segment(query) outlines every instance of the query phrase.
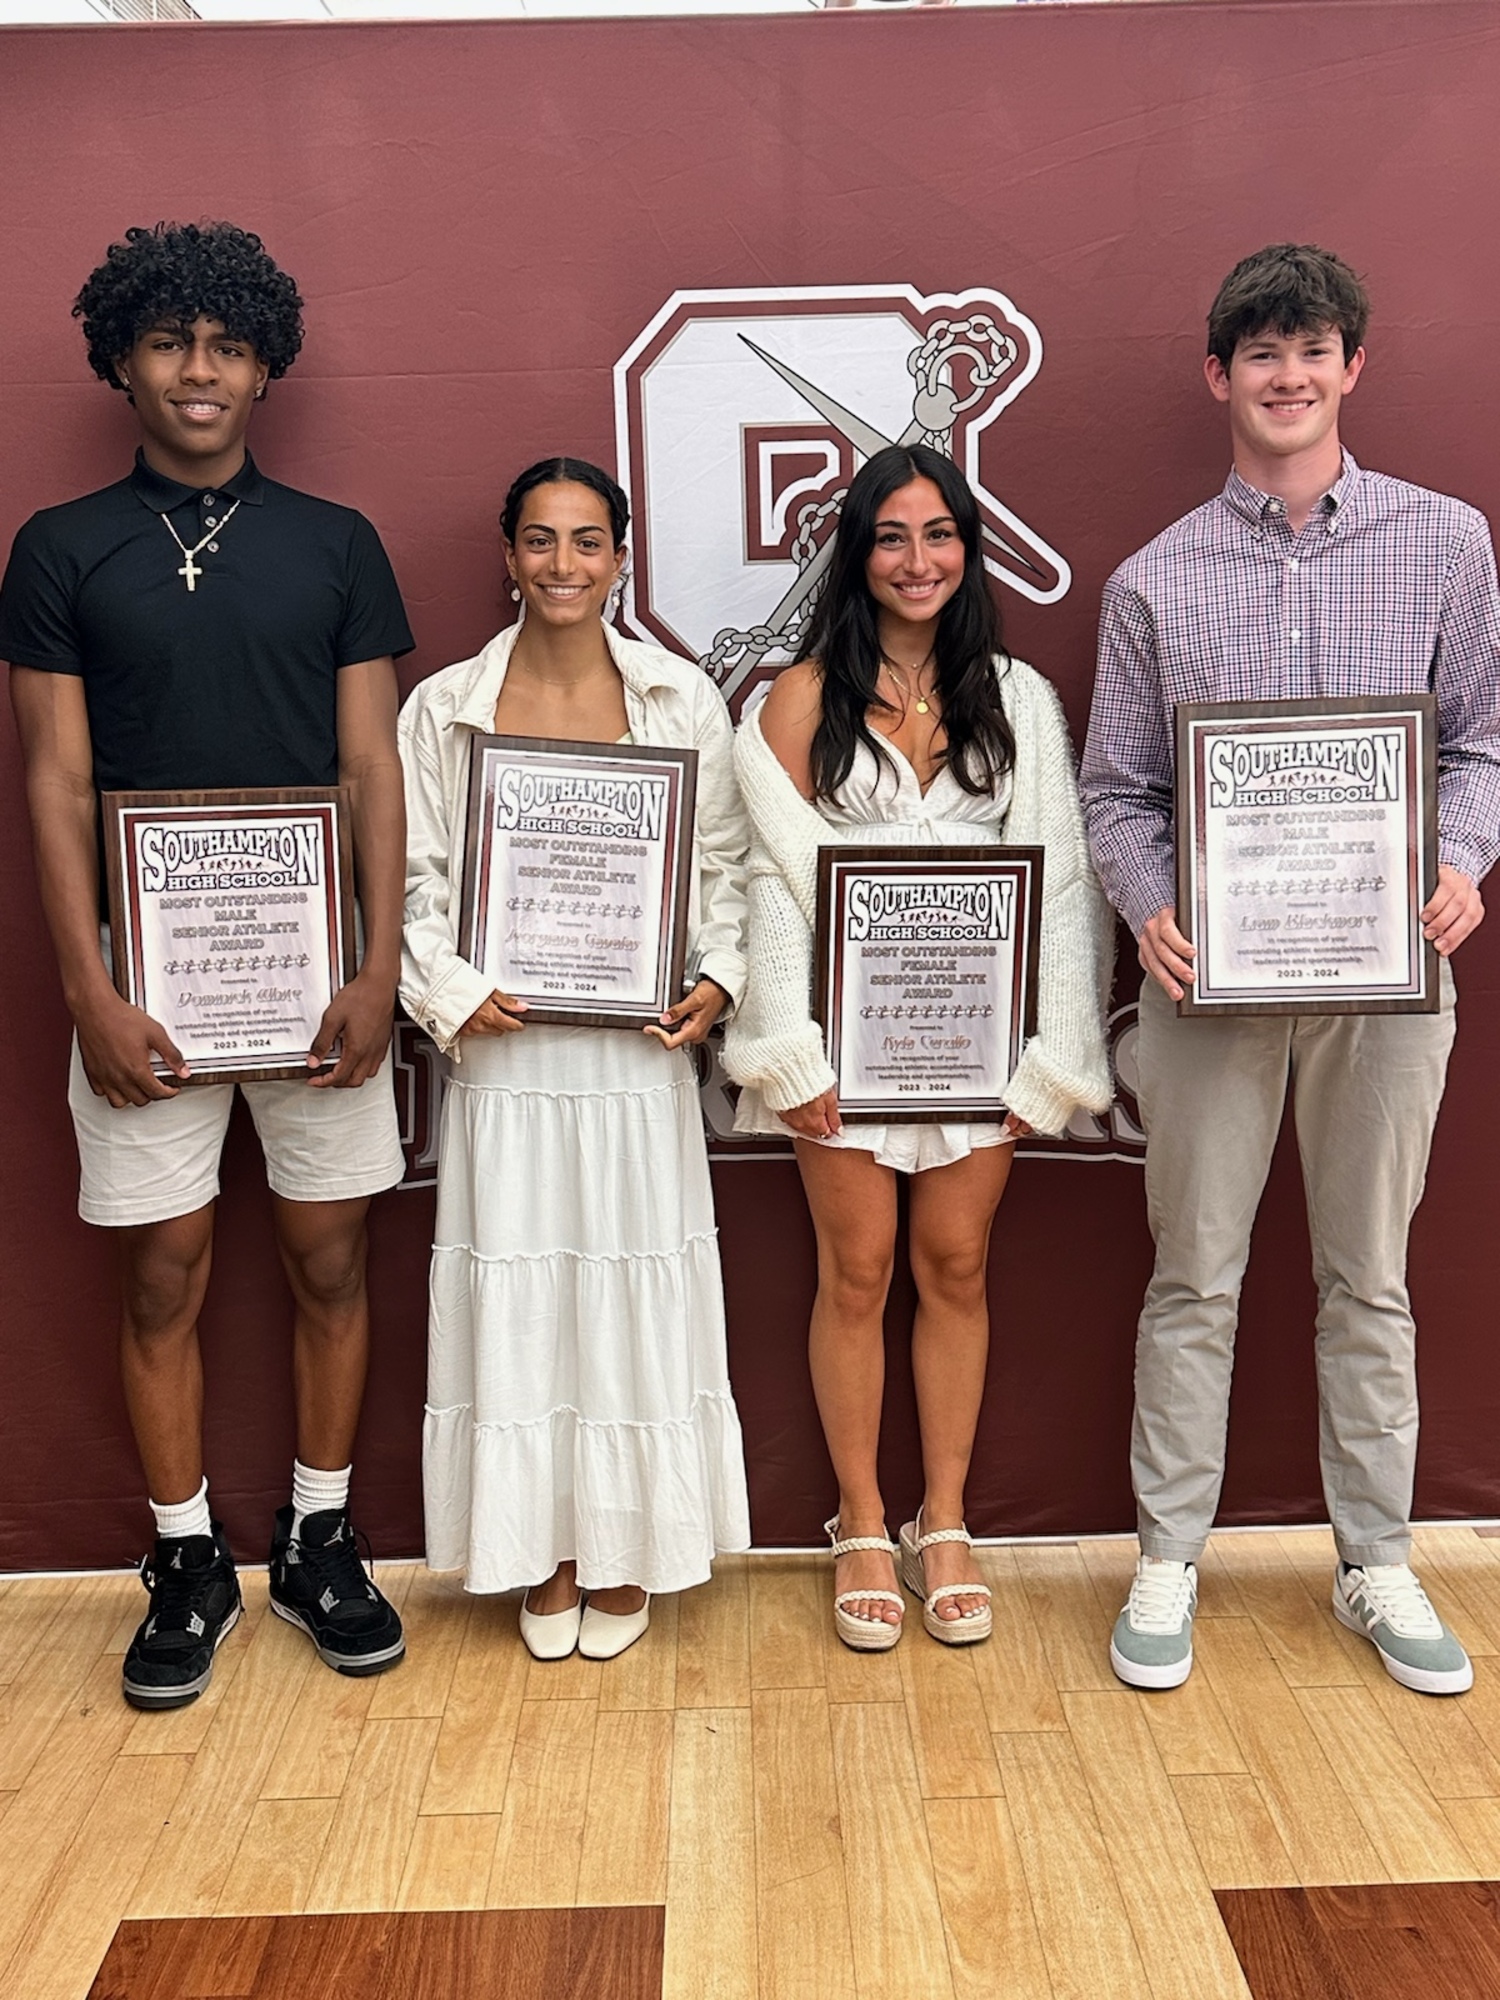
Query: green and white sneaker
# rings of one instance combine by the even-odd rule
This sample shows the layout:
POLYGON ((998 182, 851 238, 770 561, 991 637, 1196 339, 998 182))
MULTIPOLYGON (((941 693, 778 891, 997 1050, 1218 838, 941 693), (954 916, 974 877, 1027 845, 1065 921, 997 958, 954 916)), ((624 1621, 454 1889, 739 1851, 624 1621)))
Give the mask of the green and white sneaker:
POLYGON ((1128 1599, 1115 1624, 1110 1647, 1110 1665, 1119 1679, 1133 1687, 1157 1690, 1175 1688, 1186 1680, 1192 1668, 1192 1624, 1197 1602, 1197 1573, 1194 1564, 1141 1556, 1128 1599))
POLYGON ((1333 1612, 1341 1624, 1372 1641, 1387 1672, 1400 1684, 1412 1690, 1430 1694, 1458 1694, 1473 1686, 1473 1667, 1459 1639, 1445 1627, 1411 1568, 1407 1564, 1354 1566, 1346 1571, 1341 1564, 1335 1574, 1332 1596, 1333 1612))

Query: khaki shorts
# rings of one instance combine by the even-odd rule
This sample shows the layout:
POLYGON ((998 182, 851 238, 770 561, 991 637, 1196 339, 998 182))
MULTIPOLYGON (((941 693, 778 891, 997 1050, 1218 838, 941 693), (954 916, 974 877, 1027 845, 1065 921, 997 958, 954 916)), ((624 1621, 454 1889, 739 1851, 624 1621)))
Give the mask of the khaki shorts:
POLYGON ((367 1196, 397 1185, 404 1171, 389 1053, 377 1074, 358 1089, 314 1089, 297 1080, 184 1087, 175 1098, 116 1109, 90 1087, 74 1037, 68 1090, 81 1164, 79 1211, 85 1221, 102 1226, 139 1226, 191 1213, 214 1199, 219 1191, 219 1160, 236 1088, 244 1092, 262 1147, 273 1192, 293 1201, 332 1201, 367 1196))

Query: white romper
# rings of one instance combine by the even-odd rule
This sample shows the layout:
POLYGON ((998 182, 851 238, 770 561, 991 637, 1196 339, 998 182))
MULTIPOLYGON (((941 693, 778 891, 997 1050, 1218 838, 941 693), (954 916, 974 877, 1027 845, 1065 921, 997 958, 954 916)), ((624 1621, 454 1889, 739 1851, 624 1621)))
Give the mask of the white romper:
MULTIPOLYGON (((924 846, 973 846, 1001 844, 1011 788, 1008 772, 991 794, 967 793, 947 767, 941 767, 924 795, 912 764, 893 743, 884 743, 885 758, 859 741, 851 771, 836 799, 817 802, 816 811, 848 842, 924 846)), ((839 1133, 811 1144, 872 1151, 880 1164, 905 1172, 916 1172, 962 1160, 973 1150, 1012 1142, 999 1123, 952 1122, 942 1123, 849 1124, 839 1133)), ((741 1092, 734 1126, 739 1133, 791 1140, 791 1131, 752 1083, 741 1092)))
MULTIPOLYGON (((995 662, 999 689, 1016 744, 1013 770, 991 796, 967 794, 948 771, 940 771, 925 795, 894 745, 884 765, 865 747, 835 803, 816 807, 802 797, 761 734, 758 713, 747 715, 736 739, 736 769, 753 827, 749 871, 750 974, 726 1033, 724 1067, 743 1090, 736 1122, 742 1131, 785 1138, 788 1130, 776 1112, 814 1099, 834 1082, 819 1026, 809 1015, 819 849, 832 844, 990 845, 1002 842, 1045 849, 1040 938, 1037 1025, 1003 1091, 1007 1107, 1038 1132, 1061 1133, 1079 1109, 1098 1112, 1109 1104, 1111 1088, 1102 1021, 1114 943, 1110 917, 1088 858, 1068 728, 1054 689, 1021 661, 1002 656, 995 662)), ((965 1157, 976 1145, 1001 1143, 1002 1127, 934 1123, 853 1128, 839 1143, 871 1147, 888 1164, 912 1172, 965 1157)))

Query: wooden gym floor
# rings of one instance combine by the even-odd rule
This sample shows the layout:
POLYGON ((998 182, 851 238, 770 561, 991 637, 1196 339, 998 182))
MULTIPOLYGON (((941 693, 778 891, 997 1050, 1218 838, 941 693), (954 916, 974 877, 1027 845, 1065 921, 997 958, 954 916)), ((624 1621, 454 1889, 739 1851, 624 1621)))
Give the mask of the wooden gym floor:
POLYGON ((1406 1694, 1326 1609, 1333 1550, 1326 1530, 1220 1535, 1204 1561, 1195 1675, 1181 1691, 1148 1697, 1119 1687, 1107 1668, 1106 1637, 1132 1568, 1133 1544, 1105 1541, 983 1550, 1001 1638, 965 1652, 938 1648, 915 1619, 893 1655, 856 1657, 831 1638, 826 1557, 727 1559, 710 1587, 656 1604, 649 1636, 615 1663, 532 1664, 516 1636, 514 1600, 466 1599, 456 1580, 397 1565, 381 1579, 407 1618, 409 1660, 387 1677, 345 1680, 320 1667, 302 1636, 265 1611, 265 1575, 246 1572, 247 1616, 222 1650, 210 1693, 185 1711, 137 1716, 118 1696, 120 1656, 145 1602, 134 1576, 0 1582, 0 1942, 0 1993, 25 2000, 178 2000, 178 1994, 432 1996, 504 1991, 511 2000, 626 2000, 657 1991, 679 2000, 1272 2000, 1371 1993, 1347 1953, 1387 1935, 1394 1993, 1491 1994, 1500 1989, 1500 1926, 1489 1890, 1405 1891, 1389 1886, 1500 1878, 1500 1540, 1454 1526, 1420 1532, 1416 1560, 1434 1598, 1476 1655, 1476 1689, 1450 1701, 1406 1694), (452 1950, 537 1970, 471 1983, 441 1970, 452 1950), (1481 1984, 1442 1984, 1436 1959, 1480 1963, 1494 1941, 1481 1984), (200 1921, 313 1916, 307 1925, 200 1921), (341 1938, 364 1970, 337 1974, 341 1938), (422 1919, 399 1913, 488 1911, 491 1916, 422 1919), (300 1968, 293 1983, 269 1983, 280 1962, 300 1968))

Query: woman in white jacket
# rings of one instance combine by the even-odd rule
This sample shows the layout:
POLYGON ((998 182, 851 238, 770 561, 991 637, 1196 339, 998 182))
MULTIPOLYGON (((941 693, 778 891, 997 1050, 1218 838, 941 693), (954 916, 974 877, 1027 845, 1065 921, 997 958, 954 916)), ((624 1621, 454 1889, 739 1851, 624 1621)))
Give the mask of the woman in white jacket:
POLYGON ((732 734, 723 701, 699 669, 659 649, 623 639, 602 620, 625 558, 626 499, 610 476, 580 460, 553 459, 532 467, 513 483, 502 514, 506 560, 524 616, 474 658, 435 674, 415 688, 399 720, 409 828, 402 1001, 448 1056, 431 1279, 424 1479, 428 1562, 436 1569, 466 1568, 468 1589, 491 1593, 524 1586, 521 1633, 537 1658, 613 1657, 647 1629, 649 1595, 706 1581, 715 1551, 749 1546, 742 1440, 727 1373, 721 1276, 691 1043, 698 1043, 743 985, 744 856, 748 830, 732 769, 732 734), (457 948, 470 743, 488 732, 562 739, 696 747, 695 873, 689 905, 690 990, 647 1030, 525 1025, 525 1004, 498 990, 457 948))
POLYGON ((925 1629, 949 1645, 988 1638, 993 1616, 964 1529, 964 1490, 986 1372, 989 1332, 985 1276, 990 1232, 1019 1133, 1062 1130, 1076 1109, 1104 1110, 1111 1091, 1102 1030, 1111 925, 1087 855, 1067 727, 1050 684, 1004 652, 982 562, 978 506, 950 459, 917 445, 881 450, 855 476, 844 504, 827 582, 800 652, 738 735, 736 763, 752 822, 749 981, 727 1035, 726 1066, 743 1088, 736 1119, 742 1132, 792 1134, 817 1236, 819 1281, 810 1332, 810 1371, 839 1487, 839 1514, 828 1524, 836 1560, 835 1627, 849 1646, 881 1651, 898 1641, 902 1611, 875 1464, 883 1389, 883 1315, 894 1259, 897 1172, 910 1174, 910 1258, 919 1298, 912 1343, 925 1475, 923 1506, 899 1537, 903 1580, 923 1600, 925 1629), (925 845, 1034 844, 1045 847, 1038 1026, 1006 1088, 1004 1124, 843 1125, 821 1031, 810 1013, 818 847, 840 841, 925 845))

